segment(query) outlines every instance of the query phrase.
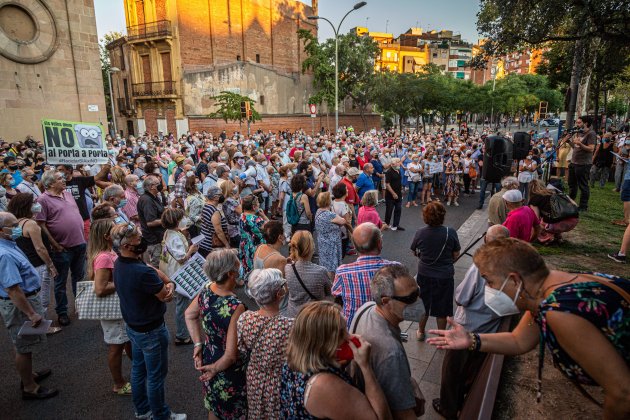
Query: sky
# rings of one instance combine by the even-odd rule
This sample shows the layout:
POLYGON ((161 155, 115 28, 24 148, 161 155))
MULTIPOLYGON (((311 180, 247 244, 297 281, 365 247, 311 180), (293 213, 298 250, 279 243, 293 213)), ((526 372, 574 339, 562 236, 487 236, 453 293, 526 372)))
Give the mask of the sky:
MULTIPOLYGON (((351 13, 344 22, 339 32, 345 33, 351 28, 358 26, 367 26, 372 32, 389 32, 397 36, 403 33, 411 27, 422 27, 425 31, 446 29, 461 33, 463 38, 469 42, 476 43, 479 37, 476 28, 476 16, 479 6, 478 0, 369 0, 367 5, 360 9, 351 13)), ((94 0, 99 39, 106 33, 112 31, 125 32, 125 24, 123 0, 94 0)), ((350 10, 357 1, 353 0, 319 0, 319 15, 327 18, 337 25, 345 13, 350 10)), ((320 40, 333 36, 333 31, 328 23, 321 21, 319 29, 319 36, 320 40)), ((310 5, 311 1, 304 1, 310 5)))

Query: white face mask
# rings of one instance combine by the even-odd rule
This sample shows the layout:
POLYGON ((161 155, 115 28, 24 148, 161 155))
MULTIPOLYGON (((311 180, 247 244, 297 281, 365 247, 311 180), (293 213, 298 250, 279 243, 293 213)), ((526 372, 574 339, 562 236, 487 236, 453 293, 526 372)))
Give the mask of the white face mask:
POLYGON ((487 285, 485 286, 484 301, 487 306, 500 317, 518 314, 520 311, 515 304, 515 302, 520 293, 522 284, 518 286, 514 301, 506 294, 502 291, 509 279, 509 277, 504 280, 500 290, 494 289, 487 285))

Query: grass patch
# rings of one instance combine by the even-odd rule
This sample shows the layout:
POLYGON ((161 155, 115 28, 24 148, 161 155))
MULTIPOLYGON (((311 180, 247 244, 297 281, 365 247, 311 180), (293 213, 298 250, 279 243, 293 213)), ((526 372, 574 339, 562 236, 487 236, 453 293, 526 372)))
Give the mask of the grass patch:
POLYGON ((611 220, 623 219, 623 204, 620 199, 619 194, 612 191, 613 187, 612 183, 608 183, 604 188, 597 187, 591 188, 588 213, 580 213, 580 221, 574 230, 563 235, 565 244, 547 246, 535 244, 537 249, 551 267, 555 269, 569 271, 597 271, 616 275, 627 276, 629 269, 627 264, 616 263, 608 258, 606 254, 618 251, 625 228, 611 223, 611 220))

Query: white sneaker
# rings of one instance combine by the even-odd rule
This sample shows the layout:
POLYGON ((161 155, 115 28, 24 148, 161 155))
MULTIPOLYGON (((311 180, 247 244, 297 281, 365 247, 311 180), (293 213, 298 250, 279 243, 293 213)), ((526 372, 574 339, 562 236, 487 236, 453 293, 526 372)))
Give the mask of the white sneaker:
POLYGON ((135 416, 136 419, 149 420, 153 419, 152 418, 152 412, 150 411, 144 414, 140 415, 136 413, 135 416))
POLYGON ((183 413, 177 413, 171 412, 170 420, 185 420, 187 419, 187 415, 183 413))
POLYGON ((454 205, 458 207, 459 205, 460 204, 456 201, 455 200, 454 205))
POLYGON ((390 227, 390 230, 395 231, 397 230, 397 227, 390 227))
POLYGON ((447 206, 451 206, 451 201, 448 201, 447 204, 447 206))

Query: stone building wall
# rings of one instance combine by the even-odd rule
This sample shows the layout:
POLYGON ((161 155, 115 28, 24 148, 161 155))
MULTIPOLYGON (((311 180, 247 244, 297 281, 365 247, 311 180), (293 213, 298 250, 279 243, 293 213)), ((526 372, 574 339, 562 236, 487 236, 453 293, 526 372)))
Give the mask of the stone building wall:
POLYGON ((107 123, 94 10, 93 0, 0 0, 0 137, 9 140, 23 140, 28 133, 41 140, 41 119, 48 118, 90 122, 102 122, 106 130, 107 123), (98 112, 90 112, 87 105, 96 105, 98 112), (37 19, 37 25, 29 15, 37 19))

